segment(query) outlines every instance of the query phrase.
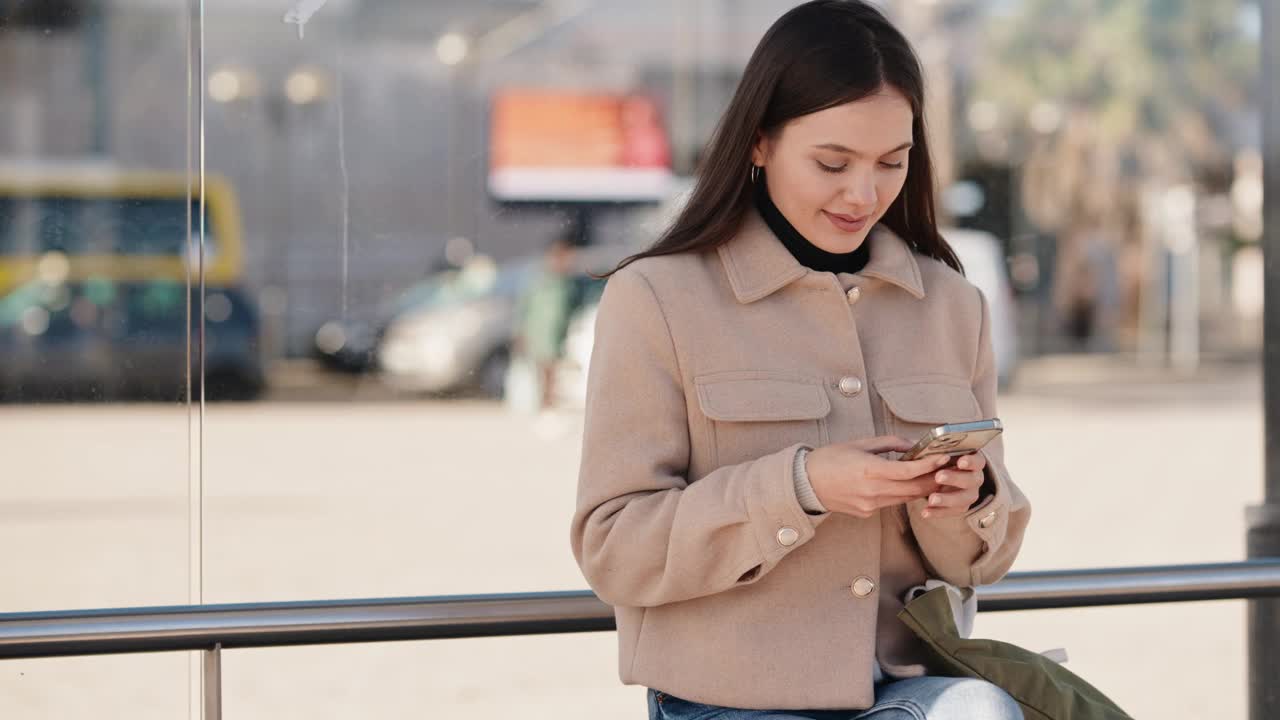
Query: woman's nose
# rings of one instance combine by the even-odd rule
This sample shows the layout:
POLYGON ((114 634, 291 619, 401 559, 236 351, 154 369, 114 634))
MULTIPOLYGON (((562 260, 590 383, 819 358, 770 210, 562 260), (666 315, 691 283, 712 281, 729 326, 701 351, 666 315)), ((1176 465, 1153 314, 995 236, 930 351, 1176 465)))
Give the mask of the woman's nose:
POLYGON ((856 172, 844 191, 844 200, 860 210, 864 210, 873 207, 876 202, 876 187, 874 175, 868 172, 856 172))

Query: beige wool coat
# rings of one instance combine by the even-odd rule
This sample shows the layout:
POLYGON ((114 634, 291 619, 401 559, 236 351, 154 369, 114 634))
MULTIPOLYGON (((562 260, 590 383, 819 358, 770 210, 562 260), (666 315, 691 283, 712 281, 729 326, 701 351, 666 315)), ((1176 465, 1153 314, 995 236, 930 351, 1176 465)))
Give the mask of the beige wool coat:
POLYGON ((577 507, 571 530, 572 549, 591 588, 617 612, 621 679, 702 703, 749 709, 859 709, 873 704, 873 664, 901 677, 923 674, 922 649, 897 617, 905 590, 932 577, 965 587, 994 582, 1007 572, 1019 548, 1031 510, 1007 474, 999 439, 984 450, 996 492, 962 518, 921 519, 922 501, 883 510, 867 520, 836 513, 810 515, 798 504, 792 465, 798 449, 892 433, 913 441, 935 424, 996 417, 996 377, 986 300, 964 277, 937 260, 917 255, 891 231, 877 227, 870 236, 870 262, 857 274, 814 272, 799 264, 752 209, 734 239, 714 251, 641 259, 610 278, 599 309, 589 376, 577 507))

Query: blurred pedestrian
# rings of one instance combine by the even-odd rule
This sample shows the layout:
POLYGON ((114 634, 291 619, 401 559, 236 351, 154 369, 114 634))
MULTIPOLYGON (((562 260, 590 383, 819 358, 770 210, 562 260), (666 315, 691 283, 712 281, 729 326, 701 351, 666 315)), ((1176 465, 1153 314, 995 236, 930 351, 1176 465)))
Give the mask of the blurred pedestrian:
POLYGON ((937 231, 921 66, 903 35, 870 2, 817 0, 790 10, 767 32, 751 59, 707 152, 689 202, 652 248, 623 262, 611 276, 599 307, 587 395, 577 510, 572 525, 572 549, 591 587, 616 611, 622 681, 647 686, 651 719, 1010 720, 1023 715, 1008 693, 983 680, 928 676, 926 649, 897 617, 907 592, 933 579, 964 587, 997 581, 1014 562, 1030 514, 1027 501, 1005 471, 1001 441, 956 459, 898 460, 897 456, 934 425, 994 417, 997 379, 987 301, 963 276, 957 256, 937 231))
POLYGON ((563 357, 570 316, 573 310, 574 296, 573 270, 576 253, 569 234, 563 233, 555 237, 545 251, 543 262, 519 303, 516 315, 517 325, 517 350, 524 360, 532 365, 538 388, 538 410, 545 412, 554 408, 556 393, 555 380, 558 366, 563 357))

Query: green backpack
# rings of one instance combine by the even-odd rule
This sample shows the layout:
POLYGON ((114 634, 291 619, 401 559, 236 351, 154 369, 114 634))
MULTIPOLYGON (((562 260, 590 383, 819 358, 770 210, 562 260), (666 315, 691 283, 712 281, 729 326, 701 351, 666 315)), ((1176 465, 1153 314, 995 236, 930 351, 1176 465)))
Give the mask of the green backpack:
POLYGON ((945 586, 926 592, 907 603, 898 616, 928 646, 932 661, 928 664, 931 673, 943 676, 977 678, 993 683, 1007 692, 1018 702, 1028 720, 1134 720, 1113 702, 1087 682, 1051 659, 1011 644, 987 639, 968 639, 960 637, 945 586))

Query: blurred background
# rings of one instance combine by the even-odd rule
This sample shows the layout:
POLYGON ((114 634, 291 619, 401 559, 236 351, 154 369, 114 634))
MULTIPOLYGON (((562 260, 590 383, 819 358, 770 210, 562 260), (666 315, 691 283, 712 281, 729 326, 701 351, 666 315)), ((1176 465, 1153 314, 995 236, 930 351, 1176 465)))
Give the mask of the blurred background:
MULTIPOLYGON (((639 5, 608 0, 0 0, 0 449, 0 611, 584 588, 568 550, 585 377, 602 271, 653 241, 685 197, 702 151, 763 31, 794 3, 762 0, 662 0, 639 5)), ((1018 569, 1219 561, 1243 556, 1244 511, 1261 490, 1262 159, 1259 99, 1260 7, 1254 0, 889 0, 880 4, 914 42, 926 69, 945 234, 992 303, 1011 468, 1036 505, 1037 518, 1018 569)), ((338 716, 557 717, 641 716, 642 695, 616 684, 613 635, 237 651, 225 660, 228 713, 238 717, 338 716)), ((981 619, 979 632, 1035 647, 1068 644, 1073 666, 1136 715, 1187 718, 1244 716, 1244 605, 1212 604, 1019 613, 981 619), (1179 662, 1159 629, 1170 622, 1186 628, 1179 662)), ((190 708, 189 659, 158 655, 0 663, 0 717, 168 717, 190 708)))

